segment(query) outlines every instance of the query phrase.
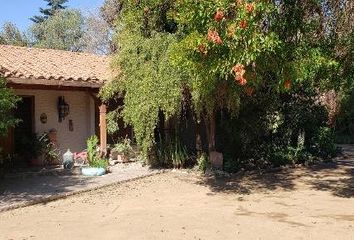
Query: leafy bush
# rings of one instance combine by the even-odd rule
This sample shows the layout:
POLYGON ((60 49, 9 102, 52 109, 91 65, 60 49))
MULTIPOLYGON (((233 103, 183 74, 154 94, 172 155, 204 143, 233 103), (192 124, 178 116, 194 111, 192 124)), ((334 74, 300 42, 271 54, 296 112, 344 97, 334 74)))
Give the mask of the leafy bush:
POLYGON ((118 152, 118 153, 126 156, 130 156, 133 151, 133 148, 132 148, 130 139, 124 139, 122 142, 115 144, 114 148, 113 149, 113 150, 118 152))
POLYGON ((335 134, 336 142, 340 144, 353 144, 354 142, 354 107, 353 109, 354 103, 354 93, 353 89, 354 87, 350 87, 352 88, 350 89, 346 92, 341 100, 341 110, 338 115, 336 120, 335 127, 335 134))
POLYGON ((334 157, 338 152, 334 142, 333 130, 327 127, 327 113, 325 107, 318 104, 316 93, 307 86, 300 86, 289 93, 282 93, 272 92, 268 89, 259 89, 256 96, 253 98, 244 99, 238 117, 233 118, 224 112, 219 116, 217 142, 219 143, 217 147, 220 151, 224 153, 224 170, 230 172, 236 172, 242 169, 250 170, 277 167, 285 165, 302 164, 311 163, 317 160, 327 160, 334 157))
POLYGON ((87 154, 88 162, 90 167, 101 168, 106 168, 108 167, 108 163, 106 159, 101 158, 99 154, 99 150, 98 145, 99 141, 97 137, 98 136, 91 136, 87 141, 87 154))
POLYGON ((203 172, 204 174, 209 167, 210 167, 210 163, 208 158, 206 154, 202 154, 197 160, 197 162, 198 170, 203 172))
POLYGON ((156 156, 156 160, 151 164, 157 166, 169 167, 180 168, 185 167, 185 165, 189 157, 186 149, 176 138, 176 140, 166 143, 161 143, 157 145, 156 156))
POLYGON ((331 159, 336 156, 340 153, 340 149, 335 145, 335 134, 333 130, 327 127, 323 127, 319 129, 318 129, 316 134, 314 136, 311 141, 312 143, 309 150, 314 155, 324 159, 327 160, 331 159))
POLYGON ((16 105, 19 100, 19 96, 18 98, 10 89, 6 87, 6 81, 2 78, 0 76, 0 136, 6 135, 8 131, 9 127, 13 127, 19 122, 13 116, 13 114, 11 114, 12 110, 16 108, 16 105))
POLYGON ((39 145, 41 149, 40 151, 44 156, 45 160, 45 164, 51 164, 57 162, 59 158, 59 151, 52 142, 51 142, 47 133, 45 133, 38 137, 38 139, 39 145))

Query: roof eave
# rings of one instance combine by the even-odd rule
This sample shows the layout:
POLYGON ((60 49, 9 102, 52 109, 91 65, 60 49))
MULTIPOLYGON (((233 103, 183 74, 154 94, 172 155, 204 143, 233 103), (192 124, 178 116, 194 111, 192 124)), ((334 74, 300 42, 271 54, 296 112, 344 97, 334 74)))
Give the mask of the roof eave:
POLYGON ((36 79, 19 78, 8 77, 10 78, 6 78, 6 80, 8 84, 22 85, 30 85, 49 86, 62 87, 89 88, 97 89, 102 87, 105 84, 102 82, 95 82, 79 81, 59 80, 36 79))

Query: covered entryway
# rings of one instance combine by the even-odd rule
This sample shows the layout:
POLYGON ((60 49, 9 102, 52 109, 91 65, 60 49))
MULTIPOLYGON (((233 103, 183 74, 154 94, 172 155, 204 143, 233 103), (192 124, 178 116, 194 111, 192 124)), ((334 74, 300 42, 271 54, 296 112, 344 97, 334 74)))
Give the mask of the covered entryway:
MULTIPOLYGON (((17 108, 14 113, 15 117, 20 121, 14 130, 9 133, 14 135, 9 138, 14 140, 13 141, 14 146, 12 148, 14 152, 20 155, 24 152, 28 152, 28 148, 32 146, 30 143, 32 138, 35 131, 34 126, 34 112, 35 100, 34 96, 22 96, 20 101, 17 106, 17 108)), ((28 166, 28 159, 22 158, 19 157, 14 163, 14 167, 24 167, 28 166)))
POLYGON ((1 155, 6 162, 12 161, 14 167, 24 167, 38 164, 43 161, 43 151, 47 146, 42 146, 45 142, 42 137, 48 137, 56 152, 60 161, 61 155, 69 149, 73 152, 80 152, 86 149, 86 142, 88 138, 96 133, 96 129, 99 129, 102 151, 106 152, 106 112, 104 104, 98 109, 101 104, 97 98, 97 94, 104 83, 113 77, 109 67, 109 57, 46 49, 20 47, 4 45, 0 45, 0 76, 6 79, 7 85, 14 93, 22 98, 13 114, 21 121, 14 129, 9 130, 8 136, 0 140, 0 146, 3 150, 1 155))

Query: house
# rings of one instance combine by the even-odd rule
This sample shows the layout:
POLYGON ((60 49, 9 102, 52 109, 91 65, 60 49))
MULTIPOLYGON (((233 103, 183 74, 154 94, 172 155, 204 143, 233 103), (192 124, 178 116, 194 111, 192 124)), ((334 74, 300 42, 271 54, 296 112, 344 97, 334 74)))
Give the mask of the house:
POLYGON ((0 140, 0 145, 5 153, 16 153, 16 144, 21 138, 35 134, 41 134, 47 132, 55 133, 57 145, 63 154, 69 148, 72 152, 81 151, 86 148, 86 141, 89 136, 96 134, 101 135, 101 143, 104 148, 106 143, 105 116, 105 106, 101 104, 97 98, 97 94, 101 86, 112 77, 109 67, 109 57, 83 53, 79 53, 57 50, 0 45, 0 76, 6 79, 8 87, 12 88, 16 94, 22 98, 14 114, 22 121, 15 129, 11 129, 7 137, 0 140))

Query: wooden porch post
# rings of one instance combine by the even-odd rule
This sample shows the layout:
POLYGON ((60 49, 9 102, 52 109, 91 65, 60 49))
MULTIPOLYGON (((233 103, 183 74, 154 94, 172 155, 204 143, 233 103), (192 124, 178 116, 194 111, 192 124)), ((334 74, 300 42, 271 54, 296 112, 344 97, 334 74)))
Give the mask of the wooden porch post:
POLYGON ((100 117, 100 150, 102 155, 106 155, 107 153, 107 127, 106 118, 107 108, 105 104, 103 104, 99 107, 100 117))

